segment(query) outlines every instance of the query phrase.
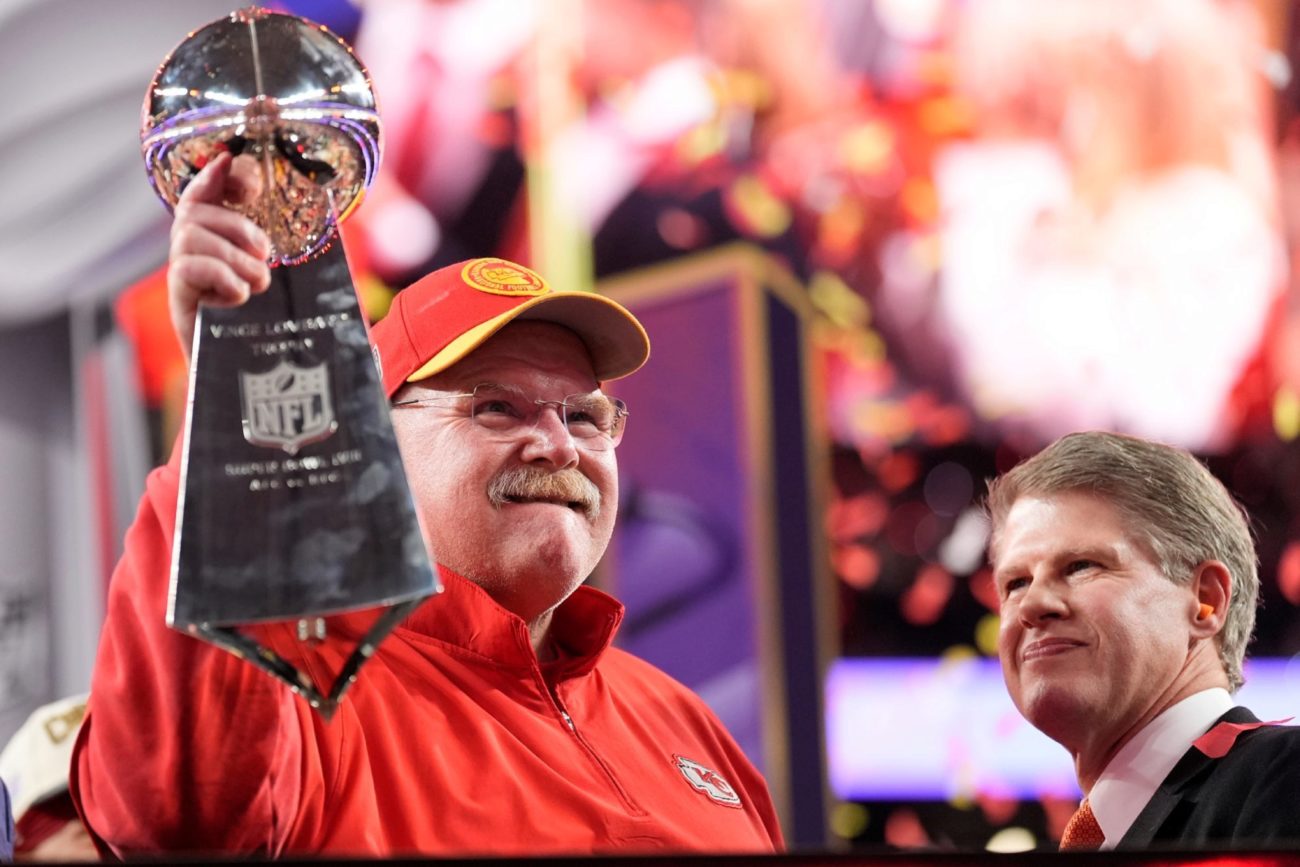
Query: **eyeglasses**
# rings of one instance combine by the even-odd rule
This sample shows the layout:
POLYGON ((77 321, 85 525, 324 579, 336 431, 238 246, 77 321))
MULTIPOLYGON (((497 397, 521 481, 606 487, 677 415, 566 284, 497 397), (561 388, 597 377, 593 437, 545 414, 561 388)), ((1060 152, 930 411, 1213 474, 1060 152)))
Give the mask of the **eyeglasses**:
POLYGON ((515 437, 536 426, 547 407, 554 407, 560 419, 570 434, 589 448, 602 449, 616 447, 622 438, 628 414, 627 406, 622 400, 599 394, 570 394, 559 400, 536 399, 511 386, 485 383, 476 386, 471 392, 398 401, 392 404, 393 408, 440 404, 450 401, 466 402, 470 419, 479 427, 506 438, 515 437))

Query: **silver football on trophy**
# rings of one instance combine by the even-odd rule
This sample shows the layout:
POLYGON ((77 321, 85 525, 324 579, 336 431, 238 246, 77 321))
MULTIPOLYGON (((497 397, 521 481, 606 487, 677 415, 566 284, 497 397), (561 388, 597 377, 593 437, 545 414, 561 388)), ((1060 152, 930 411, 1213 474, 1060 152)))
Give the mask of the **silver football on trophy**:
POLYGON ((331 241, 334 223, 351 212, 376 174, 381 150, 381 127, 369 74, 345 42, 322 26, 301 18, 250 6, 193 32, 162 62, 145 97, 142 122, 142 146, 149 179, 164 203, 173 208, 188 181, 221 151, 253 156, 263 169, 263 196, 238 209, 264 228, 272 241, 272 261, 288 265, 309 259, 331 241))

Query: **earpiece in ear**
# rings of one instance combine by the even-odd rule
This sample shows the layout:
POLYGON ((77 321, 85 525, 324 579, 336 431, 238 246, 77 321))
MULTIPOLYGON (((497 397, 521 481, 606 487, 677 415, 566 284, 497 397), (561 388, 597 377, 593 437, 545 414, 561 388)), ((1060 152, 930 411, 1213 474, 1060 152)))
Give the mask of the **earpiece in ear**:
POLYGON ((1207 603, 1201 603, 1199 608, 1197 620, 1202 620, 1206 619, 1214 613, 1215 608, 1207 603))

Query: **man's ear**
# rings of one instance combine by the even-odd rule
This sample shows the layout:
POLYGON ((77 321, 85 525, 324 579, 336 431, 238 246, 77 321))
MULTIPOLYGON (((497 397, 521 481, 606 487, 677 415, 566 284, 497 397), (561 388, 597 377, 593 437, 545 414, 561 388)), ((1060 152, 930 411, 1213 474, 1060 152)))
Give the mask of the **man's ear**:
POLYGON ((1228 568, 1220 561, 1204 561, 1195 568, 1191 584, 1195 606, 1192 623, 1193 635, 1197 637, 1212 637, 1221 631, 1226 620, 1232 592, 1232 579, 1228 568))

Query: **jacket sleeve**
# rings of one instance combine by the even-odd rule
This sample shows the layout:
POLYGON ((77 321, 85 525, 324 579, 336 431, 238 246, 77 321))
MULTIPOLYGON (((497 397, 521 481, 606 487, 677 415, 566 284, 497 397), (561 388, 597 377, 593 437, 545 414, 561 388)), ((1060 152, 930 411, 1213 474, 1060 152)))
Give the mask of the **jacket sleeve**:
POLYGON ((725 746, 738 787, 742 794, 747 809, 755 814, 766 832, 773 851, 779 853, 785 851, 786 845, 775 805, 766 781, 763 776, 751 762, 723 725, 711 712, 707 711, 717 739, 725 746))
POLYGON ((134 524, 127 534, 124 554, 113 573, 86 717, 78 736, 70 769, 70 790, 79 811, 102 853, 123 857, 136 853, 180 852, 280 853, 297 807, 301 782, 302 736, 292 694, 264 674, 230 654, 165 626, 165 615, 179 482, 180 444, 168 465, 152 471, 134 524))

